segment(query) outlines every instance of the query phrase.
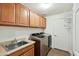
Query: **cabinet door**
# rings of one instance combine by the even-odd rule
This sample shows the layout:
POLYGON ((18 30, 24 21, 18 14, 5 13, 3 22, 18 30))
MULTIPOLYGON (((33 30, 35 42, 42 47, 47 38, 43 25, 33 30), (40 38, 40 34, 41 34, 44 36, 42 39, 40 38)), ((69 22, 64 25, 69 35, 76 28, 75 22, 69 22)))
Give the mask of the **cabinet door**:
POLYGON ((46 22, 45 18, 41 17, 40 18, 40 27, 45 28, 46 26, 46 22))
POLYGON ((40 21, 39 16, 40 15, 35 14, 35 26, 37 27, 41 27, 39 26, 40 24, 39 19, 40 21))
POLYGON ((33 48, 29 50, 22 55, 23 56, 34 56, 34 48, 33 48))
POLYGON ((1 3, 0 5, 0 22, 1 20, 1 3))
POLYGON ((14 24, 15 22, 15 4, 11 3, 4 3, 0 4, 1 5, 0 9, 1 7, 1 21, 0 22, 9 23, 14 24))
POLYGON ((35 13, 31 11, 30 12, 30 26, 33 27, 39 27, 39 16, 35 13))
POLYGON ((15 4, 15 17, 16 23, 15 21, 16 25, 19 25, 20 13, 20 4, 15 4))
POLYGON ((20 4, 16 4, 16 24, 23 26, 29 26, 29 9, 25 8, 24 6, 20 4))
POLYGON ((44 18, 42 19, 43 27, 44 29, 46 26, 46 19, 44 18))
POLYGON ((28 16, 29 10, 22 5, 21 5, 20 18, 20 24, 22 24, 26 26, 29 26, 29 14, 28 16))

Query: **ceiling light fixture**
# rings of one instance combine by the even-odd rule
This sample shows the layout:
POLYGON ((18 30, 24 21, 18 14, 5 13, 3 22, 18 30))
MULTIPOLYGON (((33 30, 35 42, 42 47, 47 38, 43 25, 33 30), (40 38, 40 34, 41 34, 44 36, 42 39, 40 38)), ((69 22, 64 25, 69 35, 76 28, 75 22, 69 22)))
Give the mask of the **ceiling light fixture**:
POLYGON ((39 5, 41 6, 40 7, 44 9, 47 9, 53 4, 49 3, 43 3, 39 5))

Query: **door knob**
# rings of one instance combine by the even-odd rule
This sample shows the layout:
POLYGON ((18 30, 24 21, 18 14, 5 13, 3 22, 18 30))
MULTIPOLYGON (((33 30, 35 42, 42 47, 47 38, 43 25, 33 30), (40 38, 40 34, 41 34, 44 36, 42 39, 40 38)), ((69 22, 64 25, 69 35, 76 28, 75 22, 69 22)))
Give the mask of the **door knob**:
POLYGON ((55 34, 54 36, 56 36, 55 34))

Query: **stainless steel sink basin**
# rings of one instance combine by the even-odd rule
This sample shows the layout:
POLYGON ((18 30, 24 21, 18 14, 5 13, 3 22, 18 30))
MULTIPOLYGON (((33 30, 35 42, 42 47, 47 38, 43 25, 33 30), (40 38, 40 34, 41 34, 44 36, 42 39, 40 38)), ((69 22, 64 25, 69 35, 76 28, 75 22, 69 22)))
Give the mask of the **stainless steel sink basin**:
POLYGON ((17 45, 20 46, 21 46, 28 43, 29 42, 23 41, 17 42, 17 45))
POLYGON ((29 42, 23 41, 19 41, 21 42, 12 43, 14 44, 9 44, 9 45, 4 47, 6 51, 9 51, 21 46, 27 44, 29 42))

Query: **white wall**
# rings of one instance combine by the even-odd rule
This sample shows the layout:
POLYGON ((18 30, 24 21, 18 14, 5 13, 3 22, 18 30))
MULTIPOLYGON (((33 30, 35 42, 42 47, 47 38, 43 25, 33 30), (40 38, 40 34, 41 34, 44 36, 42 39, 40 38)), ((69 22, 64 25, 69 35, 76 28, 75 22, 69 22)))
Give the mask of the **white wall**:
POLYGON ((35 28, 29 28, 25 27, 27 28, 21 27, 16 27, 4 26, 0 26, 0 41, 9 40, 13 39, 18 36, 23 36, 24 35, 28 36, 32 33, 37 33, 43 31, 43 29, 35 28))
POLYGON ((47 19, 47 26, 45 32, 51 34, 52 36, 52 48, 58 48, 63 50, 70 51, 71 53, 72 49, 72 12, 71 11, 63 13, 50 16, 46 17, 47 19), (55 34, 56 36, 57 37, 54 36, 55 34), (67 23, 68 22, 70 23, 67 23), (67 28, 68 28, 68 29, 67 30, 67 28), (70 30, 70 28, 71 28, 71 29, 70 30))
POLYGON ((79 3, 75 3, 73 6, 73 49, 74 55, 79 56, 79 3))

